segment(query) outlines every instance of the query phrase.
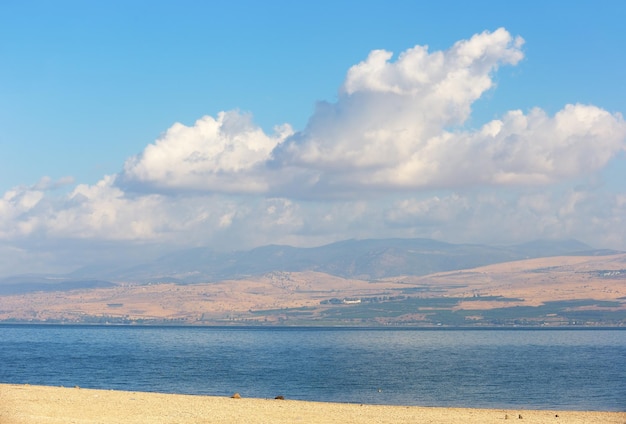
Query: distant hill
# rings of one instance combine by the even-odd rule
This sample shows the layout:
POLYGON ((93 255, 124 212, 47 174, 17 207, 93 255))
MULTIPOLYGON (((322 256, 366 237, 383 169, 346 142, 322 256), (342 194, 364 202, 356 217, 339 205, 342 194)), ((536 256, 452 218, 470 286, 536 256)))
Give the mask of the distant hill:
POLYGON ((510 246, 492 246, 473 244, 454 244, 419 238, 407 239, 382 239, 348 240, 311 248, 301 248, 279 245, 269 245, 246 251, 220 252, 207 248, 198 248, 183 250, 161 257, 154 261, 123 269, 95 271, 91 268, 80 269, 69 276, 74 279, 99 279, 142 283, 157 282, 194 283, 251 277, 275 271, 295 272, 315 271, 345 278, 356 278, 366 280, 405 275, 421 276, 437 272, 458 270, 516 260, 544 257, 583 254, 587 255, 616 253, 608 250, 596 250, 585 244, 575 240, 549 241, 538 241, 510 246))
MULTIPOLYGON (((626 327, 626 253, 611 255, 572 255, 535 258, 420 276, 398 276, 374 281, 339 277, 321 272, 291 272, 277 271, 245 278, 182 285, 170 282, 153 282, 149 284, 119 284, 114 287, 85 289, 60 292, 40 291, 13 296, 0 296, 0 323, 50 323, 176 325, 247 325, 336 326, 496 327, 579 327, 626 327)), ((273 254, 280 253, 280 249, 269 249, 273 254)), ((53 284, 50 289, 61 286, 53 284)))
POLYGON ((254 277, 276 271, 291 272, 320 272, 339 277, 366 280, 372 280, 397 276, 421 276, 433 273, 465 269, 523 259, 573 255, 600 256, 618 253, 612 250, 598 250, 576 240, 545 241, 541 240, 510 246, 493 246, 474 244, 455 244, 421 238, 382 239, 347 240, 311 248, 303 248, 281 245, 268 245, 245 251, 219 252, 209 248, 197 248, 181 250, 161 257, 151 262, 118 268, 93 264, 66 275, 22 275, 0 279, 0 295, 20 294, 38 291, 66 291, 74 289, 101 288, 113 286, 115 282, 147 283, 164 282, 187 284, 254 277))

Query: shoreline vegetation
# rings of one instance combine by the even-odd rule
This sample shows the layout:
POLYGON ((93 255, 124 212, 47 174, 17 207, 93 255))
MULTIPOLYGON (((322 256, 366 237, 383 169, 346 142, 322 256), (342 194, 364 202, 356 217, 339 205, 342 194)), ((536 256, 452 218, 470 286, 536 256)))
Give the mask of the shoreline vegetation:
POLYGON ((329 423, 414 423, 418 422, 439 423, 499 423, 506 419, 529 423, 545 423, 549 422, 579 424, 585 423, 624 424, 626 420, 626 412, 533 410, 515 409, 484 409, 353 404, 345 403, 329 403, 289 400, 287 395, 278 394, 276 399, 255 399, 235 396, 227 397, 188 395, 57 387, 20 384, 0 384, 0 423, 5 424, 60 424, 73 423, 84 424, 98 422, 133 424, 176 423, 181 424, 205 422, 218 423, 290 423, 299 422, 320 424, 329 423))
POLYGON ((396 330, 419 331, 487 331, 491 330, 514 331, 524 330, 539 331, 568 331, 572 330, 589 331, 602 331, 607 330, 626 331, 626 324, 602 325, 498 325, 410 325, 386 324, 344 324, 308 323, 291 324, 261 323, 231 323, 199 324, 175 322, 86 322, 44 321, 10 321, 0 321, 0 327, 22 326, 79 327, 120 327, 143 328, 191 328, 224 329, 240 329, 279 330, 294 329, 329 330, 396 330))

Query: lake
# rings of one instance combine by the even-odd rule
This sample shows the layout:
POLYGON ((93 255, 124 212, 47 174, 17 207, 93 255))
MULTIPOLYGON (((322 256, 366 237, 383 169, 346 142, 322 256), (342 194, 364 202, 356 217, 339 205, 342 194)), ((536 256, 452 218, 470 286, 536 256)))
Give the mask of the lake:
POLYGON ((288 399, 379 404, 495 408, 559 409, 626 411, 626 331, 621 329, 565 330, 528 329, 500 330, 405 329, 233 327, 68 326, 44 325, 0 325, 0 382, 105 389, 228 396, 238 391, 243 397, 272 398, 280 394, 288 399))

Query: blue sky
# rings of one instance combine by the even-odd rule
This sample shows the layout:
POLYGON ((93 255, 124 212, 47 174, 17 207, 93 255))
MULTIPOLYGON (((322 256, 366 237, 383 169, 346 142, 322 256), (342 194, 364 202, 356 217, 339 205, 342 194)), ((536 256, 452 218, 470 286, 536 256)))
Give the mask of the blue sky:
POLYGON ((431 237, 453 242, 515 243, 537 238, 577 238, 596 247, 626 248, 626 165, 623 114, 626 110, 624 2, 498 2, 315 2, 307 5, 292 2, 110 1, 6 1, 0 4, 0 251, 8 262, 0 264, 0 275, 32 271, 64 271, 105 258, 116 262, 116 252, 137 260, 172 249, 202 245, 233 250, 268 243, 314 245, 353 237, 431 237), (482 34, 491 34, 473 42, 495 47, 466 67, 446 65, 427 78, 458 75, 468 96, 455 100, 452 91, 441 98, 419 97, 435 87, 418 79, 419 58, 380 72, 369 66, 349 74, 376 49, 395 53, 385 63, 395 65, 400 54, 418 46, 428 46, 428 54, 452 56, 453 46, 482 34), (482 128, 494 119, 503 124, 500 139, 482 128), (520 119, 530 122, 522 133, 516 133, 520 119), (486 71, 477 70, 480 62, 492 63, 486 71), (471 94, 487 78, 489 86, 471 94))

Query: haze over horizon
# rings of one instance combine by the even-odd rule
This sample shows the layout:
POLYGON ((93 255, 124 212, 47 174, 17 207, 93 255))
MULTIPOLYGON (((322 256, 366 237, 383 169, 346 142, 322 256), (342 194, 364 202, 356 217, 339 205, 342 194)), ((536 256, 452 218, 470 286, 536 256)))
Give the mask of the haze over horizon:
POLYGON ((176 249, 207 245, 218 250, 245 249, 268 244, 315 246, 352 238, 422 237, 455 243, 516 244, 538 239, 577 239, 596 248, 626 249, 626 85, 622 83, 626 58, 618 53, 626 42, 622 21, 626 5, 588 2, 521 5, 451 2, 434 5, 398 1, 393 7, 383 2, 320 2, 299 6, 288 3, 239 1, 225 6, 200 2, 116 2, 98 3, 30 1, 0 4, 0 173, 0 276, 30 272, 66 272, 91 263, 139 262, 176 249))

